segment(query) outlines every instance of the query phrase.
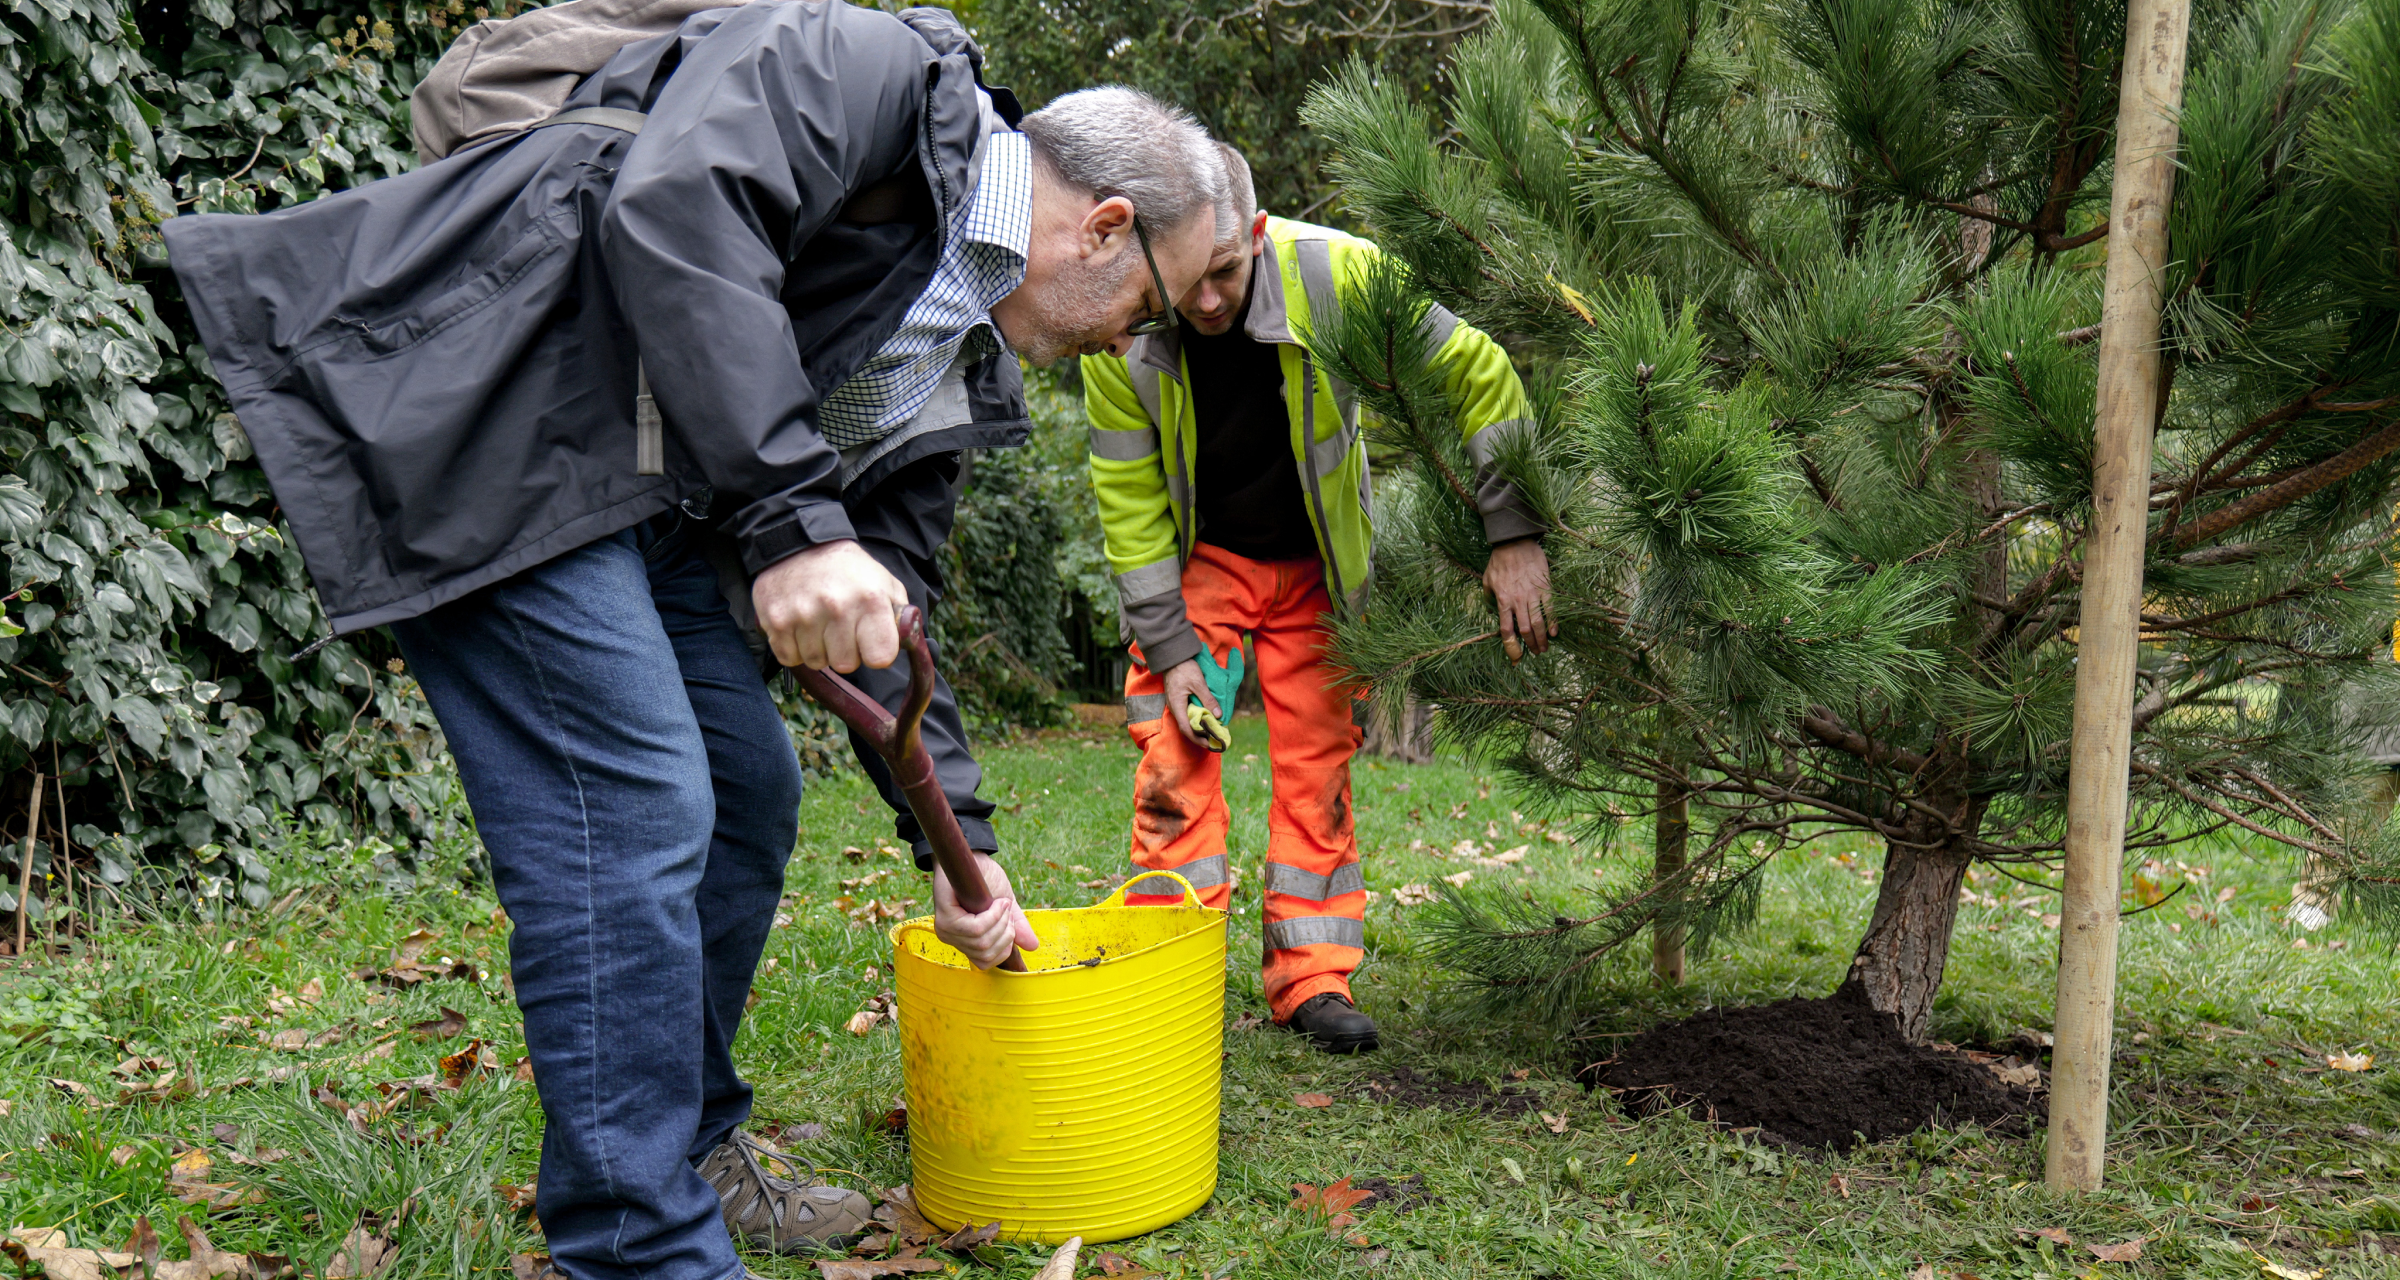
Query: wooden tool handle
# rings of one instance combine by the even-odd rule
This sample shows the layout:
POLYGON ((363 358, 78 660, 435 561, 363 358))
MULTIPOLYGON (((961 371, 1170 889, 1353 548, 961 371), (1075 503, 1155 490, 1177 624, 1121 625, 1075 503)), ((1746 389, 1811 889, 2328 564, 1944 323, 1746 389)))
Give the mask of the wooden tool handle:
MULTIPOLYGON (((922 741, 921 722, 934 693, 935 665, 921 610, 906 604, 894 612, 909 665, 910 692, 898 719, 841 676, 829 670, 801 667, 793 669, 804 690, 862 736, 886 763, 924 832, 935 859, 951 885, 961 910, 970 915, 986 911, 993 902, 975 857, 944 794, 932 760, 922 741)), ((1022 956, 1013 950, 1000 967, 1021 973, 1025 968, 1022 956)))

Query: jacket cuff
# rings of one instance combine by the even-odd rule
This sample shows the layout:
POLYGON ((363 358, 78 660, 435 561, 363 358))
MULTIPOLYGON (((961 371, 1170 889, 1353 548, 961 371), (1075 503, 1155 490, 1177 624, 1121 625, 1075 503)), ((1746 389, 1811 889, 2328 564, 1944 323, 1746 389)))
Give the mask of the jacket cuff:
POLYGON ((789 518, 750 533, 741 540, 744 568, 754 577, 773 564, 800 551, 823 543, 855 539, 857 535, 845 507, 838 500, 816 499, 799 506, 789 518))
POLYGON ((1161 672, 1197 657, 1204 647, 1195 630, 1187 624, 1180 629, 1179 633, 1162 639, 1156 643, 1144 642, 1141 647, 1143 662, 1152 672, 1161 672))
MULTIPOLYGON (((996 856, 1000 846, 994 828, 986 819, 958 815, 957 820, 968 847, 972 851, 996 856)), ((929 873, 935 868, 932 847, 928 841, 920 839, 912 842, 912 856, 918 871, 929 873)))
POLYGON ((1512 493, 1510 504, 1482 513, 1482 520, 1488 545, 1494 546, 1544 534, 1547 530, 1520 504, 1514 501, 1512 493))

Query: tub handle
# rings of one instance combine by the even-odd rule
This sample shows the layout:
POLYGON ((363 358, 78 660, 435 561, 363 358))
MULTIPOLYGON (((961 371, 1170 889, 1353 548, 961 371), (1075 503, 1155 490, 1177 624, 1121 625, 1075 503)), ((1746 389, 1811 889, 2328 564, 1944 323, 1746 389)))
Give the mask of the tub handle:
MULTIPOLYGON (((1183 902, 1178 904, 1185 907, 1204 906, 1198 894, 1188 881, 1174 871, 1159 870, 1142 872, 1130 878, 1101 903, 1095 905, 1110 907, 1121 907, 1126 905, 1126 899, 1133 885, 1161 877, 1173 880, 1183 890, 1183 902)), ((1146 891, 1144 896, 1158 896, 1146 891)))

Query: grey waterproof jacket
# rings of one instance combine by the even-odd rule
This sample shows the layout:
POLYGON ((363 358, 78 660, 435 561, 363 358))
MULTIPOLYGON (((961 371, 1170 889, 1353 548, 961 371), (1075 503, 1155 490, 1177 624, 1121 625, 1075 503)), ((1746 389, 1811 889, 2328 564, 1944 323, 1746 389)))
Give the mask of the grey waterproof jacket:
POLYGON ((677 32, 626 46, 564 104, 645 113, 638 134, 596 123, 562 123, 486 141, 411 173, 266 215, 177 217, 164 227, 172 262, 207 350, 261 461, 337 633, 407 618, 705 494, 750 574, 797 550, 853 534, 841 501, 932 452, 1021 444, 1029 428, 1015 358, 1003 352, 965 370, 964 396, 935 397, 954 418, 849 477, 814 423, 819 403, 887 339, 930 278, 945 239, 964 213, 996 98, 979 87, 980 54, 946 11, 916 8, 898 17, 829 0, 761 0, 693 15, 677 32), (638 358, 665 419, 664 474, 639 474, 634 421, 638 358))

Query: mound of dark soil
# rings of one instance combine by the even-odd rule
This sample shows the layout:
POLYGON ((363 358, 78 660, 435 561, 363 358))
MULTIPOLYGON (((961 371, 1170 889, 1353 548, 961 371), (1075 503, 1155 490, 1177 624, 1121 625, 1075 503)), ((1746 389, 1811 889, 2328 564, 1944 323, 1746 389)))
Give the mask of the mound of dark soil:
POLYGON ((1875 1011, 1861 997, 1840 993, 1823 999, 1792 999, 1761 1006, 1714 1010, 1644 1032, 1595 1073, 1637 1116, 1688 1103, 1700 1115, 1737 1127, 1753 1126, 1800 1146, 1845 1149, 1861 1140, 1879 1141, 1931 1126, 1978 1124, 2004 1133, 2025 1134, 2046 1109, 2031 1090, 2004 1084, 1989 1068, 1953 1050, 1908 1042, 1891 1015, 1875 1011))

